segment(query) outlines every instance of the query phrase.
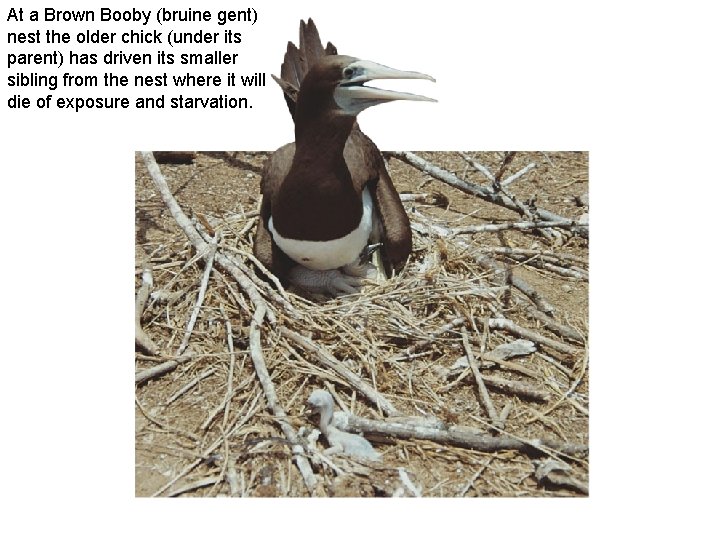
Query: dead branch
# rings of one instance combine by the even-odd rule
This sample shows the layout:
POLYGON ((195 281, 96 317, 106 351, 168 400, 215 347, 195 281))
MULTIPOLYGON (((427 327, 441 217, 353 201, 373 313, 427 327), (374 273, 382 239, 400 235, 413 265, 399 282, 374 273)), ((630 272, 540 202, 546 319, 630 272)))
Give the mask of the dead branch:
POLYGON ((523 259, 523 257, 509 256, 511 260, 517 261, 517 264, 535 268, 551 272, 567 278, 579 281, 589 281, 589 275, 588 271, 574 266, 566 267, 551 262, 543 261, 541 257, 527 259, 523 259))
POLYGON ((204 379, 210 376, 215 372, 215 368, 211 367, 195 377, 176 392, 172 396, 166 400, 165 405, 167 406, 171 404, 181 396, 186 393, 196 385, 204 379))
MULTIPOLYGON (((443 182, 464 192, 481 198, 487 201, 508 208, 522 215, 522 210, 508 197, 504 194, 495 192, 491 189, 462 180, 452 173, 432 164, 411 152, 398 152, 394 151, 387 154, 398 159, 443 182)), ((537 207, 535 211, 540 218, 549 221, 555 221, 571 223, 572 220, 537 207)), ((589 236, 589 227, 578 226, 578 234, 586 238, 589 236)))
POLYGON ((497 232, 507 230, 538 230, 548 228, 557 228, 569 230, 574 232, 578 226, 577 222, 556 221, 523 221, 518 222, 494 224, 474 225, 455 227, 450 230, 453 235, 462 234, 469 234, 493 232, 497 232))
POLYGON ((585 374, 587 368, 588 358, 588 353, 586 349, 584 356, 582 364, 579 372, 575 380, 567 391, 563 393, 560 399, 546 410, 539 413, 539 416, 545 416, 551 412, 556 408, 572 394, 576 389, 582 380, 585 374))
POLYGON ((400 480, 403 484, 414 497, 422 497, 422 490, 415 486, 411 481, 404 467, 397 468, 400 480))
POLYGON ((504 188, 508 186, 520 178, 525 174, 536 167, 536 163, 530 163, 519 171, 510 176, 501 182, 502 187, 504 188))
POLYGON ((544 336, 534 331, 522 327, 507 319, 494 318, 489 320, 490 327, 494 329, 504 330, 514 335, 534 342, 545 347, 549 347, 557 351, 574 356, 580 352, 577 348, 544 336))
MULTIPOLYGON (((583 405, 579 403, 576 399, 568 395, 565 399, 565 401, 574 407, 578 411, 585 416, 589 416, 589 409, 583 405)), ((547 382, 549 386, 559 394, 567 394, 567 392, 562 390, 557 383, 549 379, 547 382)), ((538 412, 531 412, 540 418, 537 418, 540 420, 544 415, 538 412)))
POLYGON ((470 156, 460 151, 459 155, 469 164, 475 169, 480 172, 491 182, 495 181, 495 176, 491 173, 489 169, 482 164, 476 161, 470 156))
POLYGON ((584 336, 579 332, 570 326, 563 324, 539 310, 531 303, 524 299, 521 299, 521 303, 528 315, 542 323, 546 328, 557 335, 576 342, 582 344, 585 340, 584 336))
POLYGON ((550 303, 526 281, 512 272, 508 272, 490 257, 482 254, 477 253, 471 255, 478 264, 487 270, 493 273, 496 283, 503 283, 507 280, 510 284, 528 297, 540 311, 550 315, 555 311, 555 307, 550 303))
MULTIPOLYGON (((519 264, 553 272, 561 276, 582 281, 589 281, 589 272, 585 269, 573 265, 569 265, 564 261, 551 257, 543 256, 538 251, 536 255, 527 255, 518 253, 514 253, 509 249, 503 254, 509 259, 519 264), (551 262, 546 259, 551 259, 551 262)), ((529 252, 534 250, 525 250, 529 252)))
MULTIPOLYGON (((285 290, 278 279, 267 269, 249 252, 241 251, 231 246, 222 246, 223 251, 231 252, 229 254, 223 253, 219 256, 226 258, 243 275, 251 280, 258 289, 263 292, 276 304, 283 308, 287 313, 293 317, 299 317, 298 312, 289 301, 285 290), (259 270, 270 279, 270 280, 277 288, 277 290, 261 279, 242 261, 238 259, 238 256, 242 256, 254 262, 259 270)), ((198 223, 196 228, 203 239, 208 243, 212 243, 212 237, 198 223)))
POLYGON ((340 429, 374 435, 404 439, 416 439, 429 440, 439 443, 465 447, 487 452, 506 450, 515 450, 528 453, 533 453, 538 450, 545 452, 553 450, 570 455, 581 455, 587 453, 588 449, 586 445, 566 443, 559 441, 543 439, 524 440, 511 436, 493 436, 473 428, 461 426, 451 426, 447 428, 442 428, 422 426, 392 420, 384 421, 378 421, 340 413, 335 413, 334 421, 340 429))
POLYGON ((194 434, 178 428, 172 426, 156 418, 148 413, 141 404, 137 397, 135 399, 135 403, 138 408, 144 417, 149 421, 163 429, 167 431, 174 432, 188 438, 193 441, 197 442, 200 440, 199 437, 194 434))
POLYGON ((155 355, 159 354, 159 348, 154 342, 146 333, 142 327, 141 320, 143 312, 148 300, 153 283, 152 274, 149 269, 144 269, 142 273, 142 284, 137 293, 135 305, 135 344, 140 347, 150 354, 155 355))
POLYGON ((532 249, 526 249, 515 247, 483 246, 479 249, 484 252, 502 255, 515 258, 527 258, 536 257, 544 261, 555 261, 562 265, 569 261, 584 265, 588 264, 587 260, 581 257, 570 254, 562 253, 557 253, 552 251, 532 249))
POLYGON ((311 340, 284 326, 279 329, 281 335, 304 348, 305 350, 314 354, 322 365, 330 369, 339 375, 352 388, 364 395, 379 407, 383 412, 389 416, 397 415, 398 411, 392 403, 370 385, 346 367, 339 361, 326 349, 318 345, 311 340))
POLYGON ((236 360, 234 348, 232 329, 230 321, 224 309, 221 305, 220 310, 225 322, 226 334, 228 349, 230 356, 230 365, 228 371, 228 378, 224 409, 223 422, 223 431, 227 425, 230 404, 233 394, 233 382, 235 362, 236 360))
POLYGON ((222 402, 209 412, 207 417, 200 427, 200 430, 206 431, 217 415, 229 409, 230 400, 248 385, 254 377, 250 380, 246 380, 241 383, 239 387, 233 389, 232 394, 228 397, 227 392, 222 402))
MULTIPOLYGON (((172 194, 151 152, 141 152, 142 156, 152 180, 173 217, 193 245, 197 252, 206 252, 208 246, 182 210, 172 194)), ((216 258, 217 262, 236 279, 240 287, 244 289, 255 306, 264 308, 264 314, 272 324, 276 324, 276 318, 273 312, 261 296, 257 288, 250 278, 243 273, 228 257, 221 253, 217 253, 216 258)))
POLYGON ((530 259, 522 264, 555 273, 561 276, 579 281, 589 281, 589 275, 587 271, 576 268, 565 268, 552 263, 539 261, 539 260, 530 259))
POLYGON ((539 484, 546 485, 556 488, 564 488, 573 490, 586 495, 590 493, 588 483, 571 476, 572 468, 567 463, 550 458, 540 460, 535 460, 534 463, 536 467, 535 476, 539 484))
POLYGON ((260 326, 265 318, 264 307, 258 306, 251 322, 249 337, 251 357, 255 368, 256 373, 264 392, 268 406, 272 412, 283 433, 291 445, 294 460, 309 492, 313 496, 317 482, 312 471, 311 467, 297 434, 288 421, 287 415, 279 403, 272 380, 266 366, 262 349, 260 331, 260 326))
POLYGON ((492 359, 488 360, 488 356, 485 354, 481 354, 480 357, 482 360, 481 367, 488 368, 498 366, 507 370, 516 372, 527 376, 534 379, 540 379, 542 375, 522 365, 512 361, 496 360, 492 359))
POLYGON ((182 210, 170 191, 169 187, 153 156, 152 152, 141 152, 142 156, 152 180, 159 191, 170 213, 191 242, 198 252, 207 252, 207 247, 205 242, 200 236, 193 226, 190 220, 182 210))
MULTIPOLYGON (((500 167, 493 180, 492 187, 495 192, 501 193, 511 200, 517 207, 523 216, 532 221, 537 221, 534 209, 529 207, 506 189, 505 185, 501 183, 502 177, 506 168, 515 157, 516 152, 507 152, 500 167)), ((547 240, 551 242, 561 241, 562 237, 557 231, 552 230, 538 229, 537 231, 547 240)))
POLYGON ((504 430, 506 425, 507 420, 511 411, 513 407, 513 401, 508 401, 503 408, 500 414, 500 424, 498 427, 499 429, 504 430))
MULTIPOLYGON (((536 354, 537 357, 543 360, 551 365, 564 374, 568 379, 572 378, 573 371, 554 358, 548 355, 538 351, 536 354)), ((558 387, 551 386, 554 384, 552 380, 545 379, 550 386, 562 393, 562 391, 558 387)))
POLYGON ((494 176, 493 185, 498 187, 507 168, 514 159, 517 153, 515 150, 506 152, 500 167, 496 174, 494 176))
POLYGON ((491 454, 485 461, 465 485, 457 494, 458 497, 463 497, 474 483, 479 477, 486 469, 494 458, 491 454))
MULTIPOLYGON (((513 395, 534 401, 543 402, 548 402, 551 398, 550 393, 523 382, 505 379, 490 375, 485 374, 482 379, 486 385, 509 395, 513 395)), ((445 393, 464 381, 468 377, 471 372, 469 367, 459 374, 457 378, 448 384, 441 387, 436 391, 439 393, 445 393)))
MULTIPOLYGON (((249 259, 262 274, 272 282, 277 290, 284 299, 288 301, 287 293, 285 289, 278 278, 259 261, 252 253, 248 251, 241 254, 249 259)), ((239 251, 235 253, 240 254, 239 251)), ((235 248, 229 248, 233 250, 235 248)))
MULTIPOLYGON (((522 202, 515 196, 504 188, 502 185, 498 184, 498 189, 514 203, 515 203, 524 217, 532 222, 538 222, 537 216, 534 207, 530 207, 522 202)), ((553 228, 547 228, 543 227, 535 229, 537 232, 552 244, 562 244, 562 234, 553 229, 560 227, 554 224, 553 228)), ((543 223, 556 223, 558 222, 547 221, 543 223)), ((574 229, 570 229, 572 234, 575 234, 574 229)))
POLYGON ((485 382, 490 386, 506 393, 523 397, 534 401, 545 402, 551 400, 551 395, 545 391, 534 387, 526 383, 518 381, 505 379, 489 375, 484 375, 485 382))
POLYGON ((412 214, 425 222, 423 224, 413 220, 411 227, 415 230, 427 235, 434 234, 442 238, 450 239, 457 244, 460 248, 470 251, 469 255, 481 266, 492 273, 494 282, 499 285, 505 285, 506 281, 526 295, 543 312, 550 314, 556 309, 550 304, 526 281, 501 267, 495 260, 488 256, 481 253, 477 253, 475 248, 470 244, 458 238, 452 238, 452 233, 450 229, 432 221, 418 212, 412 214))
POLYGON ((217 484, 223 481, 223 476, 212 476, 203 478, 190 483, 179 487, 171 491, 166 495, 169 497, 176 497, 187 492, 217 484))
POLYGON ((230 437, 254 415, 257 409, 257 404, 262 394, 258 393, 251 403, 248 404, 246 414, 241 418, 242 410, 237 413, 233 426, 229 431, 221 433, 219 437, 202 452, 201 457, 195 459, 173 478, 153 493, 152 497, 156 497, 160 495, 204 461, 212 455, 214 451, 230 437))
POLYGON ((142 384, 151 379, 165 374, 173 370, 183 363, 193 359, 199 358, 199 355, 191 353, 187 353, 176 358, 170 359, 158 365, 136 373, 135 378, 135 383, 138 385, 142 384))
POLYGON ((463 326, 461 329, 461 334, 464 348, 465 348, 468 363, 477 383, 478 391, 486 410, 487 411, 493 425, 498 426, 500 422, 497 412, 491 399, 479 370, 478 365, 469 342, 466 328, 463 326))
POLYGON ((238 497, 242 496, 242 490, 240 484, 240 477, 238 474, 235 464, 235 460, 231 457, 227 462, 227 470, 225 475, 225 479, 228 483, 231 497, 238 497))
POLYGON ((418 350, 433 342, 438 337, 458 326, 465 324, 467 318, 463 317, 457 317, 429 334, 428 338, 415 343, 409 347, 404 351, 389 359, 390 362, 407 360, 412 359, 416 352, 418 350))
POLYGON ((187 347, 198 316, 205 297, 212 267, 217 248, 217 239, 214 237, 208 247, 208 251, 205 257, 205 267, 201 281, 196 301, 188 321, 183 339, 175 354, 180 357, 187 347))
POLYGON ((244 296, 240 295, 236 289, 227 278, 225 273, 214 268, 214 275, 222 281, 230 297, 234 300, 238 310, 243 310, 252 317, 253 309, 248 304, 244 296))

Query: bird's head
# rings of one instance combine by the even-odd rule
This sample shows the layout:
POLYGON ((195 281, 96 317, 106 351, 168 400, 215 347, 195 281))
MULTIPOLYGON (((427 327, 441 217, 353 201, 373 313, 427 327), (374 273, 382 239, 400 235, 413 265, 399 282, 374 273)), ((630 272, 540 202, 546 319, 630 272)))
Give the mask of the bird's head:
POLYGON ((329 392, 321 389, 316 389, 311 394, 307 401, 313 413, 323 412, 323 411, 332 413, 334 402, 332 397, 329 392))
POLYGON ((329 55, 317 61, 304 78, 301 85, 297 105, 302 108, 323 107, 330 106, 335 113, 348 116, 356 116, 368 107, 397 100, 427 101, 434 102, 434 99, 420 95, 365 86, 366 82, 379 79, 422 79, 434 81, 434 77, 418 72, 397 70, 374 62, 343 55, 329 55))

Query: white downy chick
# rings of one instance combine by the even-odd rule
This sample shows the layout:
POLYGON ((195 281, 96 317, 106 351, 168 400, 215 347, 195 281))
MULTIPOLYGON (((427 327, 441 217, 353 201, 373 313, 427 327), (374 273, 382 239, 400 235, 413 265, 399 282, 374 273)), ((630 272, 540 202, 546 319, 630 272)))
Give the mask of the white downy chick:
POLYGON ((320 413, 320 421, 319 428, 328 441, 330 447, 326 453, 340 453, 357 458, 361 458, 373 461, 377 461, 381 460, 381 456, 371 445, 366 439, 359 435, 354 434, 342 431, 332 424, 334 402, 330 393, 324 390, 316 389, 311 394, 308 400, 308 404, 312 407, 313 411, 320 413))

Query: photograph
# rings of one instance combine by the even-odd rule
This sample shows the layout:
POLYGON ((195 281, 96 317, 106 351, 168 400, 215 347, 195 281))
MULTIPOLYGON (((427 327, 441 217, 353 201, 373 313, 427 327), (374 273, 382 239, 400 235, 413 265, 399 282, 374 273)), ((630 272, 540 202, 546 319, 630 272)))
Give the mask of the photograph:
POLYGON ((239 4, 222 0, 183 4, 26 0, 3 7, 0 56, 5 64, 2 131, 6 159, 3 174, 3 426, 8 500, 3 537, 232 538, 446 539, 477 536, 560 540, 568 537, 711 538, 719 470, 705 451, 715 420, 717 290, 712 286, 718 113, 717 17, 708 2, 443 1, 271 2, 239 4))
POLYGON ((339 43, 323 41, 314 20, 301 21, 298 39, 289 45, 274 79, 277 107, 287 108, 295 129, 287 144, 273 151, 235 149, 138 151, 135 156, 135 384, 135 493, 139 497, 586 497, 589 493, 589 367, 588 363, 589 151, 462 149, 454 151, 382 150, 361 127, 364 109, 397 101, 414 101, 416 109, 433 106, 433 74, 402 70, 345 54, 339 43), (424 95, 380 87, 388 79, 422 79, 424 95))

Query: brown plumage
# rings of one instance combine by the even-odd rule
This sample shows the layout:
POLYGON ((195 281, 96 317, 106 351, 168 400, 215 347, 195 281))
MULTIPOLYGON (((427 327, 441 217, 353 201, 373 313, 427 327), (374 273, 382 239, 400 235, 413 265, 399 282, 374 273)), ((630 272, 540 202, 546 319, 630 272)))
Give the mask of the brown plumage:
MULTIPOLYGON (((408 94, 390 93, 366 96, 376 89, 367 89, 361 85, 368 78, 352 80, 354 66, 378 65, 338 54, 331 42, 323 49, 315 23, 310 19, 307 24, 300 22, 300 48, 289 42, 281 70, 281 79, 273 77, 283 90, 289 110, 295 122, 295 141, 278 149, 266 163, 261 183, 262 201, 254 248, 255 256, 278 277, 285 279, 290 268, 296 264, 278 247, 268 226, 271 216, 274 229, 284 238, 317 241, 326 241, 345 236, 357 228, 363 213, 361 194, 367 188, 372 198, 375 213, 382 225, 382 251, 387 269, 400 267, 408 259, 412 242, 409 221, 377 146, 359 129, 356 119, 356 110, 395 99, 429 99, 408 94), (350 96, 345 108, 338 104, 337 90, 340 86, 343 94, 350 96)), ((396 72, 407 76, 402 78, 431 78, 408 72, 396 72)), ((394 73, 388 76, 375 78, 401 78, 394 73)))

